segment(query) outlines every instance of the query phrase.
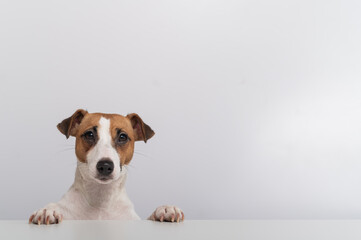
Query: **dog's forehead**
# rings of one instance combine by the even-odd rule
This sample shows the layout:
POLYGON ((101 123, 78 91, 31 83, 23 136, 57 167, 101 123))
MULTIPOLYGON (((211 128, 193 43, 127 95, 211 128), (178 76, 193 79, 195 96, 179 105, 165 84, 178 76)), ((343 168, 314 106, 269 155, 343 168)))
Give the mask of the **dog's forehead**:
POLYGON ((102 118, 106 119, 110 121, 110 130, 117 129, 122 129, 123 131, 132 132, 132 126, 130 121, 128 118, 118 114, 114 114, 96 113, 89 113, 84 116, 84 118, 79 126, 80 132, 81 132, 93 127, 97 126, 98 128, 100 125, 100 119, 102 118))

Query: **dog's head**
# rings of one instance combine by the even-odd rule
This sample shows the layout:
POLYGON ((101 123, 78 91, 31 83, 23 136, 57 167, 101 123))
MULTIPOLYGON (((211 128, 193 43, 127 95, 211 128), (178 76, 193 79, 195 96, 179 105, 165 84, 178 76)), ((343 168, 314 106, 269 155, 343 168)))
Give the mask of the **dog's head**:
POLYGON ((58 130, 67 137, 72 136, 76 137, 76 143, 75 150, 79 163, 79 169, 83 178, 93 179, 100 183, 109 183, 116 180, 121 176, 122 166, 128 165, 132 158, 134 150, 134 141, 146 141, 151 138, 154 134, 153 130, 146 124, 142 120, 137 114, 129 114, 126 116, 115 114, 89 113, 85 110, 79 109, 70 117, 65 119, 57 125, 58 130))

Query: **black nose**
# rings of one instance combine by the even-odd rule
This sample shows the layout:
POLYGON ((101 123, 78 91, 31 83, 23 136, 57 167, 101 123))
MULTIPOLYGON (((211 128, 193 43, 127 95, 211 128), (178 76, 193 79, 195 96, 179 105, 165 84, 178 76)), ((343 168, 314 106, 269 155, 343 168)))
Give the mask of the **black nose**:
POLYGON ((97 163, 96 167, 100 175, 104 176, 108 176, 109 175, 113 172, 114 168, 114 164, 113 163, 110 159, 102 159, 97 163))

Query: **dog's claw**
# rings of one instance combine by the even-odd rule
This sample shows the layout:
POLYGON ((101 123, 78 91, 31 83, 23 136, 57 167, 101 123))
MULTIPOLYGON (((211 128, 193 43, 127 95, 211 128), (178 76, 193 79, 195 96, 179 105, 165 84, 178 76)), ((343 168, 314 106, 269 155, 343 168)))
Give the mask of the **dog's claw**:
POLYGON ((168 205, 164 205, 157 208, 156 209, 148 219, 149 220, 157 221, 162 222, 175 222, 179 223, 179 222, 184 220, 184 215, 182 211, 182 210, 175 206, 168 205))
POLYGON ((46 209, 41 209, 32 214, 29 219, 29 224, 31 223, 40 225, 42 224, 47 225, 59 223, 63 220, 63 215, 56 211, 58 210, 50 208, 44 208, 46 209))
POLYGON ((31 224, 33 219, 35 215, 34 214, 30 216, 29 220, 29 224, 31 224))

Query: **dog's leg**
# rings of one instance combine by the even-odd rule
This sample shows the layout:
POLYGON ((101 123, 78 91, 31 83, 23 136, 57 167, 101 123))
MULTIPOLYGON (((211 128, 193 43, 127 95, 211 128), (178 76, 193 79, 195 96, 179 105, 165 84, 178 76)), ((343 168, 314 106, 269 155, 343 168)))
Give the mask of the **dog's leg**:
POLYGON ((184 221, 184 215, 183 211, 179 208, 175 206, 164 205, 157 208, 156 209, 148 219, 149 220, 157 221, 164 222, 162 221, 173 222, 177 222, 184 221))
POLYGON ((61 208, 55 203, 51 203, 49 204, 43 208, 36 211, 31 215, 29 219, 29 223, 32 223, 40 225, 41 224, 55 224, 59 223, 63 220, 63 216, 61 208))

